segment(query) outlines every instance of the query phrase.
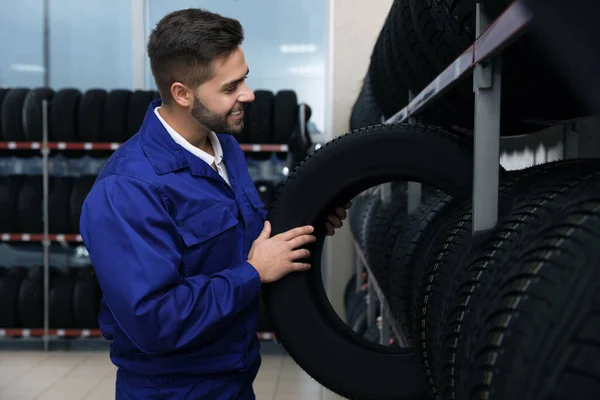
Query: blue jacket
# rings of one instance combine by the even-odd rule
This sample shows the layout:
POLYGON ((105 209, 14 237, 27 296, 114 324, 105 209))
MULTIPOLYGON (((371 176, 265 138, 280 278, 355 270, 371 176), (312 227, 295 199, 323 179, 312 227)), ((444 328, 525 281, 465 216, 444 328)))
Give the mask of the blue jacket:
POLYGON ((261 283, 257 271, 246 261, 251 245, 262 230, 267 213, 247 169, 244 154, 233 136, 217 134, 222 145, 231 188, 210 166, 175 143, 153 112, 161 100, 156 100, 149 107, 140 131, 117 150, 103 168, 83 205, 80 222, 80 230, 103 293, 99 321, 104 337, 111 340, 111 359, 120 370, 145 375, 177 374, 191 376, 232 374, 245 381, 254 376, 260 363, 259 344, 256 334, 261 283))

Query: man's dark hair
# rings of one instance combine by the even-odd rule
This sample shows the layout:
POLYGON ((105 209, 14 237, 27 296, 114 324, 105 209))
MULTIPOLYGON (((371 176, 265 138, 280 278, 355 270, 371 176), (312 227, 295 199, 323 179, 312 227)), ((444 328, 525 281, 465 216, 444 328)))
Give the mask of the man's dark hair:
POLYGON ((226 57, 244 41, 244 31, 239 21, 197 8, 191 8, 170 13, 161 19, 150 35, 147 48, 152 72, 158 89, 164 103, 170 103, 171 99, 170 88, 174 82, 180 82, 192 88, 197 87, 212 77, 211 62, 217 58, 226 57))

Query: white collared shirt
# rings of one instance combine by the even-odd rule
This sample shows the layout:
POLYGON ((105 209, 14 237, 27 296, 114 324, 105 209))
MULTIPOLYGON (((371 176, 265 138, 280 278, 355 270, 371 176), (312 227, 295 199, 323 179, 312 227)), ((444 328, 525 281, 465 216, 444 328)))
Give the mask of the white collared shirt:
POLYGON ((191 144, 171 127, 161 116, 157 110, 161 107, 156 107, 154 111, 159 120, 175 142, 191 153, 204 161, 212 168, 213 161, 215 164, 219 175, 231 186, 225 164, 223 161, 223 151, 219 140, 215 132, 209 131, 208 138, 212 145, 215 156, 214 157, 202 150, 196 147, 191 144))

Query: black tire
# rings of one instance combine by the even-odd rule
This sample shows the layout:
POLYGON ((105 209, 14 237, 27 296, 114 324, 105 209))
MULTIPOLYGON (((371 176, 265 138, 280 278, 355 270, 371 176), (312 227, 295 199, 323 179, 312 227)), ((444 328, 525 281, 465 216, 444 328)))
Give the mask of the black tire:
POLYGON ((78 178, 77 178, 73 185, 69 202, 71 230, 73 232, 79 233, 79 223, 83 204, 97 177, 95 176, 83 176, 78 178))
POLYGON ((74 178, 64 177, 51 177, 50 179, 48 204, 49 214, 49 232, 53 234, 60 234, 79 233, 73 231, 70 216, 70 208, 69 203, 74 182, 74 178))
POLYGON ((4 88, 0 88, 0 140, 4 140, 3 127, 2 119, 3 113, 2 108, 3 110, 3 105, 6 94, 10 91, 10 89, 4 88))
POLYGON ((49 132, 50 140, 64 142, 74 142, 78 140, 78 121, 80 102, 83 94, 77 89, 62 89, 56 93, 52 100, 52 105, 49 117, 49 132))
POLYGON ((44 288, 43 267, 37 266, 28 268, 22 281, 19 290, 18 301, 19 317, 23 328, 32 329, 44 328, 44 288))
POLYGON ((398 349, 371 343, 357 337, 342 321, 330 305, 322 283, 320 262, 327 215, 334 206, 344 204, 369 187, 391 181, 410 181, 421 182, 440 189, 460 201, 467 201, 472 196, 472 151, 446 132, 428 127, 399 124, 391 124, 362 129, 337 138, 310 155, 290 176, 278 193, 269 217, 274 235, 295 227, 310 224, 316 227, 317 244, 309 245, 311 269, 307 272, 290 274, 274 284, 265 285, 265 299, 279 340, 298 364, 320 383, 340 395, 357 399, 427 398, 427 388, 415 349, 398 349), (305 196, 308 189, 319 196, 305 196))
POLYGON ((54 90, 47 88, 40 88, 29 91, 25 99, 23 107, 23 124, 25 139, 28 141, 43 141, 43 109, 42 100, 48 100, 48 111, 50 116, 52 107, 52 103, 51 101, 55 94, 54 90))
POLYGON ((350 129, 354 130, 373 125, 381 124, 382 120, 383 114, 377 105, 375 98, 373 96, 370 79, 367 73, 363 81, 361 90, 352 108, 350 122, 350 129))
POLYGON ((30 90, 25 88, 13 88, 5 95, 2 110, 2 115, 1 119, 2 125, 0 129, 3 134, 3 140, 8 141, 14 141, 19 142, 26 141, 23 124, 23 111, 25 100, 30 90))
MULTIPOLYGON (((476 239, 472 239, 472 209, 470 204, 455 211, 445 226, 441 226, 438 237, 433 241, 432 251, 416 287, 417 295, 414 314, 417 318, 414 325, 419 327, 418 333, 420 354, 433 397, 436 399, 444 393, 444 368, 442 350, 445 334, 444 330, 448 324, 449 311, 455 290, 455 277, 474 245, 486 237, 486 234, 477 235, 476 239)), ((554 178, 558 168, 562 169, 579 164, 581 161, 564 161, 545 164, 510 173, 500 182, 499 195, 499 218, 507 215, 513 207, 514 201, 536 189, 536 184, 554 178)))
POLYGON ((370 267, 378 282, 380 289, 388 301, 390 296, 389 285, 389 278, 392 250, 394 249, 388 244, 394 242, 393 238, 400 233, 403 226, 397 226, 392 230, 395 221, 401 219, 400 217, 406 214, 407 210, 407 201, 406 184, 404 184, 405 191, 398 190, 392 197, 390 203, 382 205, 372 218, 372 229, 370 229, 370 233, 366 238, 366 256, 370 267))
POLYGON ((11 233, 19 232, 18 203, 19 194, 23 180, 21 176, 2 176, 0 179, 0 232, 11 233))
POLYGON ((272 330, 270 319, 265 305, 262 296, 260 297, 259 318, 258 316, 257 330, 260 332, 271 332, 272 330))
POLYGON ((274 96, 272 92, 264 90, 257 90, 255 93, 255 100, 247 106, 248 118, 249 141, 254 144, 265 144, 272 143, 274 128, 273 118, 274 96))
POLYGON ((74 299, 74 288, 76 276, 71 269, 64 269, 52 268, 52 279, 49 292, 49 325, 50 329, 70 329, 75 327, 73 307, 74 299))
POLYGON ((43 180, 42 176, 24 176, 22 185, 18 195, 17 216, 18 216, 20 232, 25 233, 43 233, 43 180))
POLYGON ((154 93, 151 91, 137 90, 132 93, 129 101, 127 125, 127 129, 124 134, 120 139, 121 142, 124 142, 137 133, 140 129, 150 104, 153 100, 154 93))
POLYGON ((288 144, 294 130, 299 122, 298 119, 298 101, 296 93, 291 90, 281 90, 276 95, 274 101, 273 124, 273 133, 272 142, 278 144, 288 144))
POLYGON ((25 269, 18 267, 12 267, 10 268, 0 268, 0 304, 3 304, 0 308, 0 328, 19 328, 21 324, 20 322, 18 305, 19 293, 21 282, 25 274, 25 269))
POLYGON ((360 229, 359 244, 368 261, 368 256, 366 253, 367 243, 372 226, 373 221, 374 217, 377 213, 378 209, 381 204, 381 196, 376 195, 369 198, 366 203, 362 215, 360 229))
POLYGON ((573 195, 571 188, 600 175, 600 160, 589 160, 576 163, 558 164, 550 180, 538 182, 530 194, 522 195, 509 215, 501 221, 487 239, 473 249, 466 263, 457 270, 454 281, 457 286, 453 291, 451 306, 448 313, 444 344, 445 391, 451 398, 467 396, 466 383, 473 370, 473 360, 475 356, 474 341, 480 336, 477 332, 482 323, 482 314, 487 310, 480 305, 488 297, 496 293, 498 281, 505 274, 507 266, 519 262, 513 258, 513 254, 536 238, 538 228, 560 211, 562 202, 573 195), (560 168, 561 164, 568 167, 560 168))
POLYGON ((83 142, 98 142, 104 130, 104 118, 103 118, 107 94, 106 90, 100 89, 90 89, 83 94, 80 102, 78 120, 78 130, 79 140, 83 142))
POLYGON ((354 238, 354 240, 360 242, 360 232, 362 221, 362 217, 364 210, 366 204, 371 195, 367 193, 359 195, 352 200, 352 204, 350 209, 348 210, 349 214, 349 218, 350 228, 354 238))
POLYGON ((98 329, 98 317, 102 296, 101 290, 97 280, 96 276, 92 267, 83 267, 77 274, 73 290, 73 314, 75 327, 81 329, 98 329))
POLYGON ((425 198, 423 202, 413 211, 401 219, 402 232, 397 236, 393 248, 389 270, 390 308, 397 321, 401 326, 408 341, 414 348, 417 336, 415 334, 416 328, 413 324, 413 310, 417 295, 415 288, 416 283, 423 271, 424 261, 432 250, 432 242, 440 227, 444 222, 460 204, 445 193, 439 192, 425 198))
POLYGON ((590 400, 598 398, 600 391, 600 375, 597 365, 600 349, 598 338, 600 334, 600 253, 597 244, 600 239, 600 184, 573 192, 571 199, 535 235, 534 241, 521 247, 511 263, 503 266, 503 272, 495 283, 496 292, 480 305, 486 309, 481 328, 472 339, 476 341, 472 362, 475 367, 466 390, 473 398, 518 399, 526 400, 543 399, 573 399, 590 400))
POLYGON ((123 137, 127 136, 128 128, 128 119, 130 100, 133 93, 129 90, 118 89, 110 91, 106 97, 103 116, 103 131, 99 141, 104 142, 108 142, 117 143, 121 141, 123 137))

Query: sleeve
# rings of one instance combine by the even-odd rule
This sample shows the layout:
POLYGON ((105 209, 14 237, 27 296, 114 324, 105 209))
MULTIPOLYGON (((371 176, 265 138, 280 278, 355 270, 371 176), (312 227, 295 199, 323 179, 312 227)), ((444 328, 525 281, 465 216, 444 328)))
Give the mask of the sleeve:
POLYGON ((182 350, 209 342, 223 334, 237 313, 258 297, 261 284, 259 274, 252 265, 247 262, 227 266, 221 272, 208 276, 181 277, 177 272, 181 260, 179 234, 176 225, 168 214, 159 191, 150 184, 131 177, 112 175, 98 181, 90 192, 83 205, 80 221, 80 230, 105 299, 118 324, 137 347, 146 354, 158 354, 182 350))

